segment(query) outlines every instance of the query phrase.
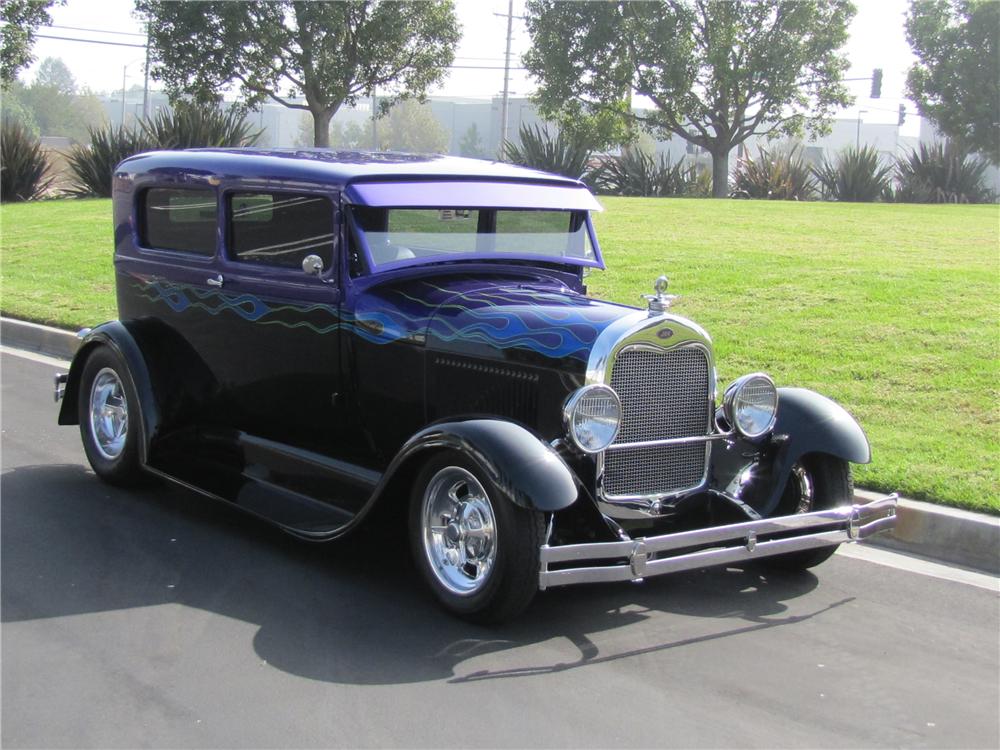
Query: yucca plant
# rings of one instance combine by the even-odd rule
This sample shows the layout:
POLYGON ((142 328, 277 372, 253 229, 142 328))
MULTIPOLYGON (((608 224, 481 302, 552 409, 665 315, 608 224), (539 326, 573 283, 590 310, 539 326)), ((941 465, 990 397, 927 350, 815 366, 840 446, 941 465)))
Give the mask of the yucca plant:
POLYGON ((0 201, 9 202, 32 200, 43 196, 51 186, 54 178, 50 173, 50 165, 39 141, 28 133, 23 126, 16 122, 4 119, 0 132, 0 201))
POLYGON ((934 203, 974 203, 989 202, 995 199, 995 194, 983 183, 988 164, 952 142, 930 144, 921 144, 906 157, 897 159, 896 170, 897 185, 896 200, 903 202, 934 203))
POLYGON ((761 145, 756 158, 748 156, 740 160, 737 166, 734 183, 734 193, 742 197, 781 200, 806 200, 812 197, 815 191, 816 182, 810 167, 801 159, 799 147, 794 146, 787 151, 771 151, 761 145))
POLYGON ((111 193, 113 172, 118 163, 135 154, 151 149, 151 145, 141 133, 119 126, 107 125, 97 129, 89 128, 90 144, 74 146, 68 157, 70 168, 73 174, 73 183, 68 192, 78 197, 110 197, 111 193))
POLYGON ((873 146, 866 146, 859 148, 849 147, 837 156, 836 162, 831 162, 825 159, 821 165, 813 168, 813 172, 819 183, 824 197, 831 200, 851 202, 873 202, 882 197, 891 181, 893 165, 881 163, 877 150, 873 146))
POLYGON ((625 196, 667 196, 686 195, 694 192, 698 174, 693 166, 685 166, 681 159, 672 164, 667 154, 661 154, 657 160, 639 149, 627 148, 618 156, 603 157, 590 177, 590 181, 599 192, 625 196))
POLYGON ((501 150, 501 159, 506 162, 554 173, 575 179, 579 178, 587 171, 592 149, 585 143, 565 136, 560 132, 553 139, 547 128, 536 125, 529 127, 522 125, 519 130, 520 146, 505 140, 501 150))
POLYGON ((227 112, 218 107, 207 107, 185 102, 177 103, 171 110, 162 111, 152 118, 140 120, 139 125, 143 136, 156 149, 180 149, 204 147, 234 147, 254 145, 260 137, 262 130, 254 131, 238 109, 232 108, 227 112))

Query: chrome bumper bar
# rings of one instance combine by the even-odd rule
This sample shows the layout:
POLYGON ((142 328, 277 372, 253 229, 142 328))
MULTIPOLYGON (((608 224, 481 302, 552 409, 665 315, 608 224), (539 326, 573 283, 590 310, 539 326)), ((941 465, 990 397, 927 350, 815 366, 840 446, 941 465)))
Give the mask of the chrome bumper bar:
POLYGON ((54 376, 54 399, 57 404, 65 395, 66 384, 68 380, 68 373, 56 373, 54 376))
POLYGON ((646 577, 713 566, 730 564, 798 551, 862 540, 874 534, 890 530, 895 526, 897 495, 893 495, 865 504, 747 522, 624 541, 541 547, 540 589, 580 583, 621 581, 639 581, 646 577), (590 561, 601 561, 601 565, 587 566, 590 561))

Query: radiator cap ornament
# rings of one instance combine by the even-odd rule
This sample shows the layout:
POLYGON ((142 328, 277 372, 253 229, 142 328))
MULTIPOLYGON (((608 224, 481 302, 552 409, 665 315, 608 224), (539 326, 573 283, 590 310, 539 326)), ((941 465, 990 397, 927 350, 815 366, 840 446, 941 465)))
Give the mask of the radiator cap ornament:
POLYGON ((654 281, 654 288, 655 294, 651 295, 641 295, 648 303, 649 312, 650 316, 662 314, 670 307, 672 303, 678 296, 666 294, 669 283, 667 276, 661 275, 654 281))

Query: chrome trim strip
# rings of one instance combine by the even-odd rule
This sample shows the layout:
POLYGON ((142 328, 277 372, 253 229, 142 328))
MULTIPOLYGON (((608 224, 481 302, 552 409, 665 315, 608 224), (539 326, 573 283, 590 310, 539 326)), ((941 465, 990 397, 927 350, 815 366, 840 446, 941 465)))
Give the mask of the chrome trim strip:
POLYGON ((686 437, 634 442, 630 443, 619 443, 610 445, 606 450, 609 451, 635 448, 639 448, 663 446, 688 444, 734 438, 735 433, 731 432, 686 437))
POLYGON ((848 542, 859 541, 894 528, 898 497, 895 493, 884 498, 860 505, 844 506, 833 509, 624 541, 555 546, 543 545, 540 549, 539 589, 543 589, 579 583, 639 580, 645 577, 743 561, 848 542), (549 570, 549 564, 611 559, 622 558, 622 564, 549 570), (689 553, 658 556, 672 551, 706 545, 717 545, 689 553), (795 536, 759 541, 761 534, 795 533, 795 536))

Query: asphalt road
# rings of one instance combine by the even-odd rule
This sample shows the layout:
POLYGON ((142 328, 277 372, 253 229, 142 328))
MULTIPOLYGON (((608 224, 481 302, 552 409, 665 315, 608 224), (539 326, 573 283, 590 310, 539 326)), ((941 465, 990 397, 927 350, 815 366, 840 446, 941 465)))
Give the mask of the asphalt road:
POLYGON ((637 584, 581 587, 545 592, 519 621, 494 630, 468 625, 439 611, 422 589, 404 554, 376 532, 345 546, 310 546, 188 492, 162 485, 138 493, 105 486, 87 469, 76 428, 56 427, 51 392, 52 366, 2 355, 2 558, 2 743, 4 747, 217 747, 398 746, 721 747, 998 747, 1000 597, 996 591, 839 555, 812 573, 778 576, 750 568, 693 572, 637 584))

